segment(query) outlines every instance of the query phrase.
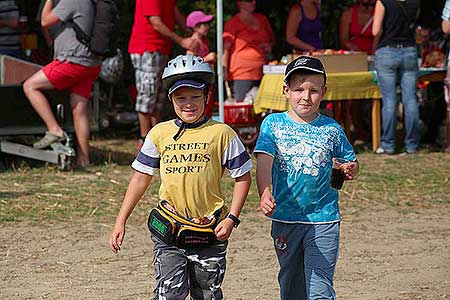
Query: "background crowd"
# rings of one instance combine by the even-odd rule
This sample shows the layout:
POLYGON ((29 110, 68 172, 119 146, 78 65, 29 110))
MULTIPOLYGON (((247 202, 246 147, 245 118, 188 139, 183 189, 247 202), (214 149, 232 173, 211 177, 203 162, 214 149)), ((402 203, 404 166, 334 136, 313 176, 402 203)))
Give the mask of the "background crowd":
MULTIPOLYGON (((231 89, 229 96, 241 101, 252 88, 259 85, 262 77, 262 66, 288 53, 310 52, 328 48, 362 51, 375 55, 380 87, 383 97, 383 133, 379 153, 394 153, 397 146, 395 142, 397 96, 391 71, 395 68, 401 71, 399 79, 401 83, 403 104, 405 108, 406 152, 413 154, 419 147, 419 109, 415 95, 415 80, 417 76, 417 58, 421 56, 417 51, 416 42, 424 42, 417 38, 427 33, 427 39, 443 40, 444 35, 440 29, 441 15, 445 0, 433 0, 432 4, 422 4, 419 10, 419 1, 406 1, 406 8, 397 5, 397 1, 350 0, 342 1, 299 0, 295 1, 266 1, 246 0, 224 3, 225 24, 223 37, 224 55, 222 62, 217 62, 215 35, 215 1, 149 1, 138 0, 134 1, 117 1, 121 16, 121 48, 125 58, 125 71, 115 89, 117 99, 124 99, 127 104, 133 103, 139 122, 139 144, 153 125, 169 114, 160 80, 161 69, 169 58, 181 53, 190 53, 202 56, 213 65, 220 63, 224 66, 224 76, 231 89), (412 72, 404 72, 407 61, 394 62, 393 57, 406 57, 408 52, 412 72), (406 20, 402 26, 396 26, 393 21, 406 20), (414 28, 409 28, 410 23, 414 23, 414 28), (136 93, 128 93, 135 88, 136 93)), ((50 61, 56 27, 39 27, 40 15, 44 1, 39 4, 23 0, 11 1, 1 1, 0 12, 0 52, 45 63, 50 61), (26 31, 39 32, 41 46, 30 53, 20 49, 20 34, 26 31), (23 15, 29 23, 23 24, 23 15)), ((354 134, 353 140, 367 140, 369 129, 363 112, 368 110, 361 102, 354 101, 345 108, 346 121, 351 123, 354 134)), ((53 0, 53 6, 57 5, 59 1, 53 0)))

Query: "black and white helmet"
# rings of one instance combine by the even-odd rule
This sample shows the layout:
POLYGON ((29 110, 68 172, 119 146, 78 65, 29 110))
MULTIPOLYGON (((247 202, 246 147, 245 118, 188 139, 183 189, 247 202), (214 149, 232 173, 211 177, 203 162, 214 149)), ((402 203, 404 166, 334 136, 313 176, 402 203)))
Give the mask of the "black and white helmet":
POLYGON ((204 62, 203 58, 189 54, 187 55, 180 55, 173 59, 169 61, 163 72, 162 77, 162 81, 165 88, 170 88, 176 81, 184 79, 188 79, 200 81, 210 85, 214 83, 215 74, 211 67, 208 63, 204 62))

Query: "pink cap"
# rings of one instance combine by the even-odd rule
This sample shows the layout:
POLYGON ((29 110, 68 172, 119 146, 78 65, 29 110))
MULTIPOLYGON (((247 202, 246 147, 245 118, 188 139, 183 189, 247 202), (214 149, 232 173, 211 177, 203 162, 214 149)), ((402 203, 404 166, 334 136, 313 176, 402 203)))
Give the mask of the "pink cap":
POLYGON ((207 15, 202 11, 198 10, 190 13, 187 17, 186 21, 186 25, 190 28, 194 28, 197 24, 202 23, 207 23, 211 21, 214 17, 213 15, 207 15))

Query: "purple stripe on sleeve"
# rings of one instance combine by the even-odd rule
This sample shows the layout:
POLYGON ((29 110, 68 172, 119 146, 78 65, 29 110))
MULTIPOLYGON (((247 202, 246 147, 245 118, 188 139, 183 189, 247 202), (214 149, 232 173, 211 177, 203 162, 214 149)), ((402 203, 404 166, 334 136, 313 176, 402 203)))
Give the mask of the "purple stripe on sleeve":
POLYGON ((241 154, 234 158, 226 161, 225 166, 226 168, 230 170, 237 169, 244 165, 249 159, 250 161, 250 157, 247 151, 245 151, 241 153, 241 154))
POLYGON ((159 168, 160 166, 160 160, 159 158, 155 158, 148 156, 141 152, 139 152, 136 159, 139 162, 147 166, 154 168, 159 168))

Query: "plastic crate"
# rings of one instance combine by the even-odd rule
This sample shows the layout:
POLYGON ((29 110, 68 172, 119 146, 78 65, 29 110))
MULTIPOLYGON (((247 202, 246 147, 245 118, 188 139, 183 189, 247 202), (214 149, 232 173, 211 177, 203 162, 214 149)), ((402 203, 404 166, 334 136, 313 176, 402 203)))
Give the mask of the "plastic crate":
POLYGON ((227 124, 253 124, 256 120, 253 111, 253 104, 241 103, 237 102, 232 104, 224 104, 224 122, 227 124))

